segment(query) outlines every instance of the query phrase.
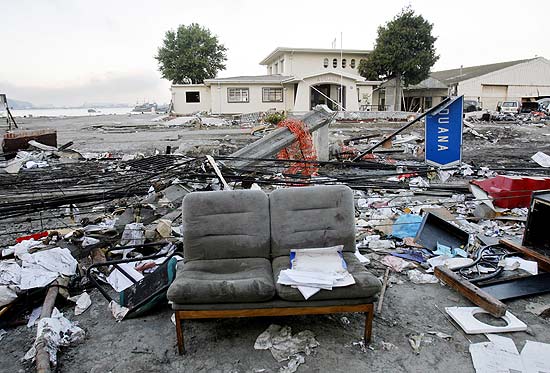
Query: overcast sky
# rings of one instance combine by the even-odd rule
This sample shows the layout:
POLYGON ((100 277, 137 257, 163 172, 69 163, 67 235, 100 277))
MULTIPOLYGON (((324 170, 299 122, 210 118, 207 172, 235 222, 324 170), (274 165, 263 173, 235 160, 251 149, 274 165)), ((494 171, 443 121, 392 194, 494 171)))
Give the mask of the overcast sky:
POLYGON ((349 1, 249 0, 202 1, 80 0, 0 0, 0 91, 15 99, 30 101, 34 104, 79 105, 85 102, 116 102, 133 103, 144 100, 162 102, 170 101, 169 82, 161 79, 154 56, 167 30, 182 24, 198 23, 209 28, 228 49, 227 69, 218 76, 265 74, 265 68, 257 64, 277 46, 330 48, 332 41, 343 33, 343 48, 372 49, 376 38, 377 27, 392 18, 403 7, 409 4, 433 24, 437 51, 440 57, 433 70, 437 70, 542 56, 550 59, 550 48, 547 18, 550 14, 550 0, 527 1, 453 1, 421 0, 349 1))

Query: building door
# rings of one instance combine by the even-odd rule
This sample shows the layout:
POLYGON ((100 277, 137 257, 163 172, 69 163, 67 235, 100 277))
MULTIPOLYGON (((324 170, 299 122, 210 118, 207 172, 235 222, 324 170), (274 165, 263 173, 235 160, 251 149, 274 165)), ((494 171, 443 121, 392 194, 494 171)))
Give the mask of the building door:
POLYGON ((508 86, 504 85, 482 85, 481 104, 483 109, 496 110, 497 108, 497 103, 507 100, 508 90, 508 86))
POLYGON ((315 106, 320 105, 327 105, 331 110, 333 103, 327 98, 331 98, 331 90, 330 84, 318 84, 320 85, 311 86, 310 91, 310 110, 314 108, 315 106))
POLYGON ((335 111, 342 110, 340 106, 345 107, 346 97, 345 86, 343 86, 343 95, 339 94, 342 90, 340 85, 332 84, 321 84, 317 85, 312 85, 310 89, 310 110, 317 105, 322 104, 327 105, 330 109, 335 111))

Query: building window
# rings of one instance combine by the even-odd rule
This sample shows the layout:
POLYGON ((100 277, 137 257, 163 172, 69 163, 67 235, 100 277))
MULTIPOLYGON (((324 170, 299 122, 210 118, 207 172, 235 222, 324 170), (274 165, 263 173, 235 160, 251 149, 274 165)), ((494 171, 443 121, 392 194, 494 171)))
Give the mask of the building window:
POLYGON ((280 73, 284 73, 284 59, 281 59, 280 62, 280 73))
POLYGON ((342 68, 346 68, 347 62, 348 61, 344 58, 343 60, 342 58, 342 68))
POLYGON ((249 102, 249 89, 247 88, 228 88, 228 102, 231 103, 245 103, 249 102))
POLYGON ((424 100, 424 109, 428 109, 432 107, 432 97, 425 97, 424 100))
POLYGON ((356 65, 354 64, 356 63, 355 59, 351 59, 350 62, 350 66, 352 69, 355 68, 356 65))
POLYGON ((333 61, 333 68, 336 68, 338 66, 338 62, 336 58, 334 58, 333 61))
POLYGON ((275 74, 278 74, 279 73, 278 68, 278 63, 276 63, 275 62, 274 67, 275 74))
POLYGON ((186 103, 200 103, 200 92, 198 91, 188 91, 186 92, 185 93, 185 99, 186 103))
POLYGON ((262 101, 265 102, 283 102, 283 89, 281 88, 262 88, 262 101))
POLYGON ((324 58, 323 65, 324 68, 327 68, 329 64, 329 62, 328 58, 324 58))

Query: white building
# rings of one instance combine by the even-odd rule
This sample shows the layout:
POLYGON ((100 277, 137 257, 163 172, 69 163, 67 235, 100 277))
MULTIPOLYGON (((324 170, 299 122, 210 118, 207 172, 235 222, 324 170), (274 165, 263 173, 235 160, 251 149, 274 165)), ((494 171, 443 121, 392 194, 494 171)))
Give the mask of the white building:
POLYGON ((176 114, 187 114, 199 111, 205 111, 215 114, 237 114, 273 110, 282 111, 305 112, 319 104, 325 104, 336 110, 355 111, 369 109, 372 104, 373 88, 382 82, 367 81, 358 74, 358 67, 361 60, 368 58, 369 50, 337 49, 277 48, 259 63, 266 67, 266 75, 208 79, 202 84, 179 85, 175 84, 171 86, 173 109, 176 114))
MULTIPOLYGON (((545 97, 550 97, 550 61, 542 57, 469 67, 463 67, 442 71, 432 72, 429 78, 418 84, 404 88, 405 109, 415 111, 419 109, 426 109, 440 102, 441 98, 451 95, 464 95, 465 100, 477 100, 483 109, 495 110, 498 102, 507 101, 531 101, 545 97)), ((381 103, 384 92, 386 95, 384 102, 388 102, 387 95, 392 82, 388 81, 374 94, 380 97, 375 102, 381 103)))

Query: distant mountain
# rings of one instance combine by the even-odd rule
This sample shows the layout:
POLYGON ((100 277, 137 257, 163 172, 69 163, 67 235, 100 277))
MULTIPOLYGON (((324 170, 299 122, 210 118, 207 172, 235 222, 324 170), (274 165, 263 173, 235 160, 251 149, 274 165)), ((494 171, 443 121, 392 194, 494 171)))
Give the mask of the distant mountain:
POLYGON ((7 101, 8 103, 8 107, 11 109, 28 109, 33 108, 33 104, 29 102, 21 101, 8 98, 7 101))

